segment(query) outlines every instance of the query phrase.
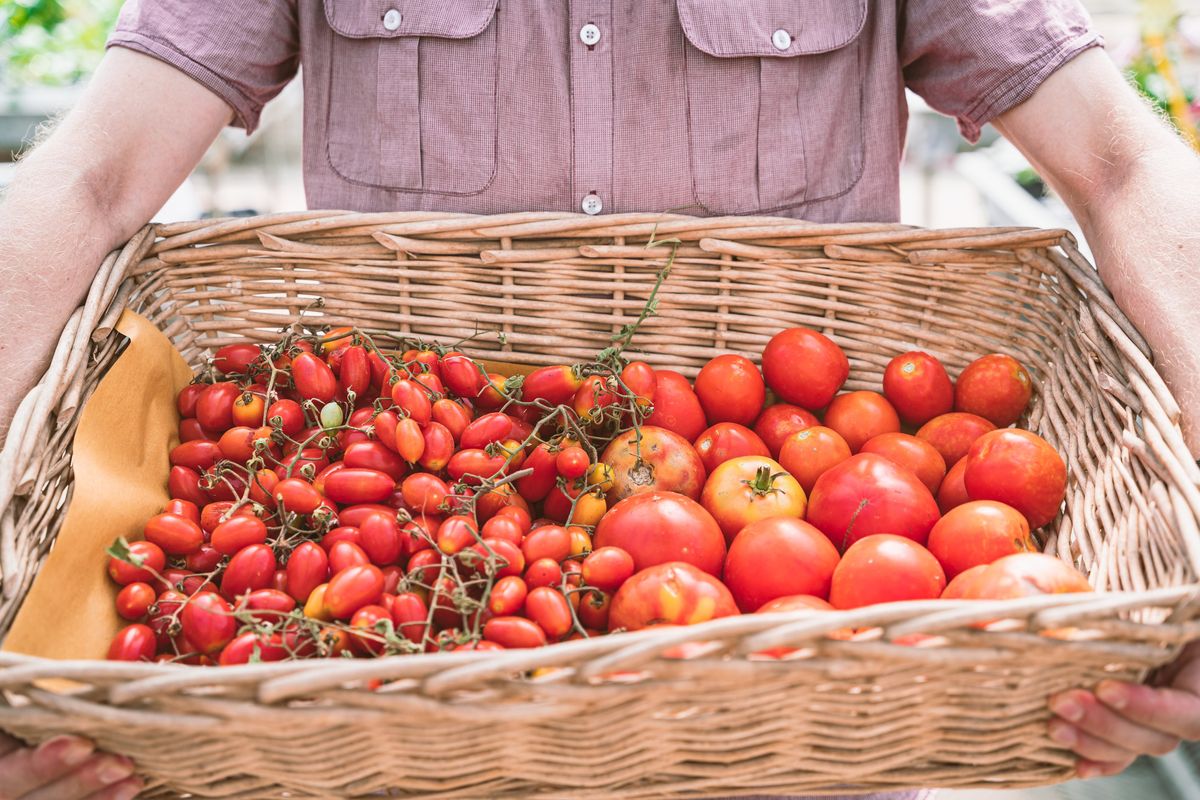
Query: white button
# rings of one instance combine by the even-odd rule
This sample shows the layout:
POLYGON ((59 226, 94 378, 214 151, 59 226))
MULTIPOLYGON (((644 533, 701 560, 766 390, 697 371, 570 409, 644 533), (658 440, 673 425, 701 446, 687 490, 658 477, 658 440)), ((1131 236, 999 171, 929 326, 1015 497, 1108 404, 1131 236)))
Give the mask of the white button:
POLYGON ((781 51, 786 50, 790 47, 792 40, 791 35, 783 29, 779 29, 774 32, 772 36, 772 42, 775 48, 781 51))
POLYGON ((585 196, 582 201, 581 205, 582 209, 586 214, 593 215, 599 214, 603 207, 602 199, 597 195, 593 193, 585 196))
POLYGON ((598 26, 589 23, 582 27, 579 34, 581 40, 585 45, 592 46, 598 43, 601 38, 601 32, 598 26))
POLYGON ((401 13, 396 9, 390 9, 383 15, 383 25, 387 31, 395 31, 400 27, 402 19, 401 13))

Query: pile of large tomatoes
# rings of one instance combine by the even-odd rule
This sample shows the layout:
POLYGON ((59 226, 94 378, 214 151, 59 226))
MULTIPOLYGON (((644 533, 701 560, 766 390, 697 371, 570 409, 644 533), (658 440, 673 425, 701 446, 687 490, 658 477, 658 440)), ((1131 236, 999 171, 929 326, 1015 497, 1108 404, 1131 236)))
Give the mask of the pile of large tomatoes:
POLYGON ((839 392, 849 373, 848 357, 829 338, 801 327, 777 333, 762 353, 762 371, 746 356, 727 354, 711 359, 694 380, 607 351, 590 363, 542 368, 507 379, 458 351, 416 341, 389 348, 355 327, 321 333, 289 332, 273 345, 237 343, 219 349, 208 368, 178 395, 180 444, 170 452, 169 504, 145 524, 143 539, 110 547, 109 574, 118 585, 117 610, 130 624, 116 635, 108 657, 221 665, 298 658, 534 647, 563 640, 758 611, 845 608, 905 599, 1010 597, 1039 592, 1088 590, 1084 578, 1059 560, 1036 553, 1031 532, 1055 519, 1065 494, 1066 473, 1062 458, 1039 436, 1010 426, 1024 413, 1033 389, 1029 374, 1009 355, 988 355, 969 365, 954 384, 938 360, 920 351, 897 356, 887 367, 881 392, 839 392))

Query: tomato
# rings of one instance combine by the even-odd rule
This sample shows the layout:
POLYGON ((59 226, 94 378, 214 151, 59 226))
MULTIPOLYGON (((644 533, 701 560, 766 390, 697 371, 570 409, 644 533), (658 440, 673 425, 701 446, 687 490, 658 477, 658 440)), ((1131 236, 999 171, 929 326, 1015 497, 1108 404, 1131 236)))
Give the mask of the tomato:
POLYGON ((558 475, 557 466, 557 451, 549 443, 541 443, 532 450, 523 464, 524 468, 534 470, 530 474, 516 481, 518 492, 529 502, 539 502, 545 499, 555 486, 558 475))
POLYGON ((963 582, 956 595, 968 600, 999 600, 1045 594, 1068 594, 1076 592, 1091 592, 1092 588, 1083 574, 1069 564, 1044 553, 1018 553, 1001 558, 988 565, 963 582))
POLYGON ((200 395, 208 385, 203 383, 193 383, 183 388, 179 393, 176 399, 176 403, 177 409, 181 418, 194 418, 196 413, 196 406, 200 395))
POLYGON ((398 634, 417 644, 421 643, 428 633, 428 627, 426 623, 429 614, 427 606, 420 596, 411 592, 405 592, 395 596, 389 604, 394 628, 398 634))
POLYGON ((572 524, 567 528, 571 543, 570 556, 577 556, 585 555, 591 552, 593 548, 592 543, 591 536, 587 528, 572 524))
POLYGON ((449 429, 437 422, 430 422, 422 431, 423 442, 421 455, 418 460, 419 466, 428 471, 437 472, 446 466, 453 454, 454 446, 454 440, 449 429))
POLYGON ((276 568, 276 560, 271 548, 262 544, 254 544, 241 549, 230 558, 222 577, 220 587, 222 595, 231 600, 247 592, 267 588, 271 586, 276 568))
POLYGON ((768 447, 755 432, 740 424, 728 422, 721 422, 706 429, 694 442, 694 448, 700 457, 706 472, 710 473, 723 463, 731 459, 746 456, 769 456, 768 447))
POLYGON ((481 449, 508 438, 512 430, 513 420, 505 414, 498 412, 491 412, 475 419, 464 428, 459 438, 459 448, 464 449, 481 449))
POLYGON ((286 565, 288 593, 299 603, 305 603, 315 587, 325 582, 329 573, 328 557, 325 550, 311 542, 303 542, 292 551, 286 565))
POLYGON ((934 418, 918 429, 915 436, 930 443, 942 456, 946 464, 952 465, 965 456, 975 440, 984 434, 996 429, 992 423, 985 419, 976 415, 957 412, 951 412, 934 418))
POLYGON ((400 529, 394 514, 377 513, 369 514, 359 525, 359 545, 373 564, 383 567, 396 563, 402 555, 404 548, 400 529))
POLYGON ((953 509, 935 524, 929 535, 928 548, 941 564, 949 580, 973 566, 990 563, 1013 553, 1036 551, 1027 520, 1020 512, 1002 503, 987 500, 969 502, 953 509))
POLYGON ((432 408, 432 421, 437 422, 448 430, 456 443, 472 419, 471 414, 460 402, 447 398, 443 398, 434 402, 432 408))
POLYGON ((702 368, 695 379, 694 390, 710 423, 727 422, 749 425, 753 423, 762 411, 765 400, 765 385, 759 370, 749 358, 735 354, 723 354, 713 358, 702 368))
POLYGON ((536 369, 525 376, 521 384, 521 398, 526 401, 542 400, 552 406, 569 404, 583 384, 583 377, 571 366, 549 366, 536 369))
POLYGON ((1057 515, 1065 497, 1067 477, 1066 467, 1062 458, 1050 444, 1036 434, 1020 429, 1000 429, 982 436, 973 443, 967 456, 964 481, 969 497, 973 500, 994 500, 1010 505, 1026 517, 1031 528, 1038 528, 1051 522, 1057 515))
POLYGON ((700 504, 681 494, 670 492, 651 492, 636 495, 618 503, 602 518, 595 531, 593 539, 596 547, 614 546, 622 548, 632 556, 638 570, 669 562, 687 562, 712 575, 720 575, 726 552, 725 538, 718 523, 700 504))
POLYGON ((215 570, 220 563, 223 557, 222 553, 209 545, 204 544, 197 551, 186 556, 185 561, 186 568, 193 573, 202 574, 215 570))
POLYGON ((964 456, 950 468, 940 486, 937 495, 938 504, 942 514, 946 514, 952 509, 969 501, 964 479, 967 462, 964 456))
POLYGON ((616 591, 635 571, 634 560, 628 552, 618 547, 609 546, 595 549, 582 560, 582 573, 585 583, 609 592, 616 591))
MULTIPOLYGON (((790 435, 804 429, 820 425, 820 421, 810 412, 798 406, 785 403, 777 403, 766 408, 755 423, 754 432, 768 449, 767 455, 778 460, 784 443, 790 435)), ((757 453, 743 453, 748 455, 757 453)))
MULTIPOLYGON (((222 434, 217 444, 221 458, 228 459, 240 463, 244 463, 254 456, 254 442, 256 435, 256 429, 244 426, 234 426, 222 434)), ((212 463, 200 468, 205 469, 212 466, 212 463)), ((195 442, 188 444, 199 444, 195 442)))
POLYGON ((163 509, 163 513, 170 513, 187 518, 198 524, 201 522, 200 511, 197 505, 188 500, 176 499, 172 499, 167 502, 163 509))
POLYGON ((505 457, 501 455, 489 455, 484 449, 465 449, 453 454, 446 466, 447 474, 455 481, 461 480, 472 485, 477 485, 484 480, 500 474, 505 467, 505 457))
MULTIPOLYGON (((596 492, 583 493, 572 499, 574 508, 569 508, 569 515, 564 520, 568 525, 594 527, 607 511, 607 502, 604 496, 596 492)), ((546 505, 549 506, 549 498, 546 505)))
POLYGON ((838 551, 823 533, 810 524, 792 517, 774 517, 754 522, 745 527, 732 542, 726 561, 724 580, 742 612, 750 613, 776 598, 799 594, 816 596, 823 599, 828 597, 833 573, 839 561, 838 551))
POLYGON ((442 506, 450 492, 450 487, 441 479, 434 475, 427 473, 415 473, 406 477, 401 485, 401 493, 407 508, 417 512, 435 512, 442 506))
POLYGON ((852 457, 824 473, 817 481, 809 499, 807 520, 823 532, 841 552, 865 536, 883 533, 895 534, 923 544, 940 515, 936 502, 926 486, 909 471, 876 454, 864 453, 852 457))
POLYGON ((657 379, 655 370, 648 364, 642 361, 631 361, 623 368, 620 374, 620 378, 626 389, 634 395, 636 404, 643 408, 652 407, 656 394, 657 379))
POLYGON ((313 589, 304 605, 303 610, 304 616, 314 619, 325 621, 329 621, 333 619, 332 615, 325 600, 328 589, 328 583, 321 583, 313 589))
POLYGON ((371 604, 358 609, 351 617, 350 624, 352 628, 363 630, 367 635, 352 633, 351 640, 355 649, 364 654, 371 655, 380 655, 384 650, 383 633, 378 629, 384 626, 379 623, 390 624, 392 620, 390 611, 381 605, 371 604))
POLYGON ((498 410, 507 402, 506 389, 507 377, 496 373, 488 373, 486 382, 477 395, 475 401, 477 407, 486 410, 498 410))
POLYGON ((833 467, 850 458, 852 454, 846 442, 835 430, 822 426, 813 426, 801 430, 789 436, 781 448, 779 461, 785 470, 795 478, 807 494, 811 494, 813 488, 820 476, 833 467))
POLYGON ((857 453, 865 442, 879 435, 900 430, 900 420, 895 410, 881 394, 868 391, 856 391, 834 397, 825 414, 824 421, 825 426, 837 432, 846 442, 852 453, 857 453))
POLYGON ((954 393, 954 410, 975 414, 988 420, 999 428, 1007 427, 1018 421, 1028 406, 1032 393, 1032 380, 1027 370, 1012 356, 1000 354, 984 355, 967 366, 959 376, 954 393))
POLYGON ((429 372, 413 376, 414 381, 423 386, 429 391, 431 398, 436 397, 441 398, 446 392, 446 388, 441 379, 436 373, 429 372))
POLYGON ((199 471, 209 469, 224 457, 220 444, 204 439, 199 439, 182 443, 172 449, 169 455, 169 459, 172 466, 183 466, 199 471))
POLYGON ((296 608, 297 604, 296 600, 283 591, 273 588, 254 590, 244 595, 238 604, 238 609, 251 612, 255 619, 271 623, 277 622, 296 608))
POLYGON ((907 434, 893 432, 881 434, 869 440, 860 448, 860 452, 873 453, 880 455, 900 466, 907 468, 921 480, 931 492, 936 494, 946 474, 946 463, 938 451, 926 441, 907 434))
POLYGON ((238 386, 231 382, 219 382, 207 386, 199 395, 196 403, 195 414, 196 418, 205 429, 214 433, 221 433, 233 425, 233 405, 240 392, 238 386))
POLYGON ((133 624, 121 629, 115 636, 110 645, 107 655, 107 660, 126 661, 149 661, 154 659, 157 643, 155 633, 149 626, 142 624, 133 624))
POLYGON ((636 494, 657 491, 677 492, 693 499, 700 497, 707 474, 702 460, 688 440, 667 429, 648 425, 638 429, 633 429, 614 438, 601 455, 601 461, 612 467, 614 486, 608 493, 609 502, 614 503, 636 494))
POLYGON ((807 609, 824 611, 835 610, 831 604, 821 598, 809 595, 791 595, 777 598, 761 606, 756 613, 779 613, 807 609))
POLYGON ((465 515, 456 515, 446 518, 440 525, 437 532, 437 546, 444 554, 453 555, 475 544, 479 541, 476 523, 473 517, 465 515))
POLYGON ((217 525, 212 532, 211 543, 213 548, 224 555, 232 555, 243 548, 253 544, 264 544, 268 536, 268 531, 264 522, 258 518, 253 516, 237 515, 217 525))
POLYGON ((610 407, 619 401, 616 381, 612 376, 592 375, 585 378, 571 400, 571 407, 585 424, 602 422, 604 415, 604 409, 610 407))
POLYGON ((943 365, 936 357, 921 351, 911 351, 895 357, 888 363, 883 376, 883 387, 884 395, 905 423, 914 426, 921 426, 933 418, 952 411, 954 400, 954 387, 943 365))
POLYGON ((476 398, 486 381, 482 372, 478 365, 462 353, 452 352, 442 356, 439 363, 441 379, 449 390, 461 398, 476 398))
POLYGON ((690 442, 696 440, 708 425, 703 409, 687 378, 677 372, 669 370, 655 370, 656 381, 654 395, 653 412, 644 421, 644 426, 653 426, 665 429, 677 434, 690 442))
POLYGON ((821 333, 805 328, 791 328, 776 334, 765 347, 762 358, 762 369, 766 382, 777 396, 787 402, 811 410, 826 407, 849 376, 849 362, 841 348, 821 333))
POLYGON ((558 525, 546 525, 535 529, 526 536, 521 546, 522 552, 527 563, 532 563, 544 558, 548 558, 560 563, 569 557, 571 544, 570 535, 566 527, 558 525))
POLYGON ((946 577, 936 558, 921 545, 905 537, 888 534, 875 534, 858 540, 848 548, 833 572, 829 600, 836 609, 850 609, 878 603, 935 598, 940 596, 946 585, 946 577))
POLYGON ((367 391, 371 386, 372 377, 371 368, 366 349, 360 345, 351 345, 341 350, 342 354, 339 376, 340 382, 348 394, 352 392, 356 400, 361 401, 367 391))
POLYGON ((488 620, 485 624, 483 630, 484 639, 509 649, 530 648, 545 646, 548 642, 546 634, 537 624, 531 620, 514 616, 501 616, 488 620))
POLYGON ((529 591, 525 601, 526 616, 538 625, 550 640, 559 640, 574 628, 574 618, 568 602, 561 592, 551 587, 538 587, 529 591))
POLYGON ((382 502, 388 499, 395 487, 395 481, 386 473, 374 469, 358 468, 345 468, 327 476, 325 483, 325 494, 329 499, 342 504, 353 504, 382 502))
POLYGON ((712 473, 705 485, 701 502, 721 527, 727 543, 731 543, 741 530, 749 524, 758 520, 782 516, 800 518, 804 516, 807 503, 805 494, 798 482, 775 461, 761 456, 745 456, 725 462, 712 473))
POLYGON ((135 581, 124 586, 118 593, 115 601, 118 614, 126 620, 135 621, 143 619, 146 615, 150 607, 156 600, 157 594, 154 588, 148 583, 140 581, 135 581))
POLYGON ((349 619, 355 611, 364 606, 378 603, 382 595, 384 580, 382 571, 376 566, 368 564, 348 568, 334 575, 329 582, 325 594, 324 601, 333 617, 337 619, 349 619))
POLYGON ((528 592, 528 588, 524 580, 518 576, 507 576, 498 580, 493 587, 489 597, 487 608, 495 616, 511 616, 519 613, 523 607, 528 592))
POLYGON ((353 566, 362 566, 370 564, 370 559, 359 544, 359 536, 355 535, 352 541, 348 539, 332 543, 328 550, 330 575, 334 575, 353 566))
POLYGON ((295 401, 288 399, 281 399, 271 404, 267 411, 267 423, 282 432, 285 436, 293 437, 305 428, 305 419, 302 407, 295 401))
POLYGON ((612 598, 608 621, 608 630, 636 630, 658 623, 689 625, 738 614, 738 608, 728 588, 713 576, 688 563, 668 562, 642 569, 625 582, 612 598))
POLYGON ((205 591, 197 594, 184 605, 180 614, 182 632, 187 641, 200 652, 209 655, 216 654, 232 639, 239 625, 233 615, 233 609, 226 600, 214 592, 205 591))
POLYGON ((250 631, 237 636, 222 648, 217 660, 218 665, 227 666, 250 663, 253 659, 264 663, 281 661, 289 658, 290 654, 284 643, 282 635, 277 633, 266 634, 250 631))
POLYGON ((425 446, 425 436, 418 424, 413 418, 405 417, 397 420, 395 432, 395 450, 406 461, 414 463, 420 460, 424 454, 425 446))
POLYGON ((587 473, 590 462, 590 458, 585 450, 578 446, 571 446, 560 450, 555 459, 556 468, 558 472, 565 480, 572 481, 582 477, 587 473))
POLYGON ((146 522, 143 532, 146 540, 160 547, 166 554, 178 556, 196 552, 204 542, 203 532, 197 523, 185 517, 169 513, 163 513, 153 517, 146 522))
POLYGON ((198 421, 193 418, 186 418, 180 420, 178 432, 180 442, 183 443, 199 440, 204 440, 213 441, 215 437, 205 431, 198 421))
POLYGON ((362 469, 370 469, 387 474, 394 482, 402 480, 408 472, 408 466, 400 456, 377 441, 360 441, 349 445, 344 454, 344 463, 347 468, 362 469))
POLYGON ((396 406, 417 423, 422 426, 431 421, 432 417, 432 404, 427 387, 410 379, 401 379, 391 386, 390 395, 396 406))
POLYGON ((941 596, 942 599, 970 599, 969 595, 975 591, 975 582, 988 568, 990 564, 981 564, 967 569, 948 581, 947 585, 941 596))
POLYGON ((247 374, 251 364, 257 360, 261 354, 260 346, 250 343, 235 343, 223 347, 217 350, 213 359, 213 366, 220 372, 226 374, 247 374))
POLYGON ((174 499, 182 499, 193 503, 198 506, 203 506, 209 502, 208 493, 200 485, 200 476, 199 472, 190 468, 177 466, 171 468, 168 478, 168 486, 169 496, 174 499))
MULTIPOLYGON (((440 378, 442 370, 439 357, 435 351, 427 349, 411 349, 405 351, 401 356, 401 361, 408 369, 410 373, 415 375, 426 374, 431 374, 440 378)), ((448 353, 447 358, 457 354, 448 353)))
POLYGON ((338 392, 338 382, 328 364, 317 355, 309 353, 301 353, 291 360, 292 379, 297 391, 302 398, 315 401, 320 404, 331 402, 338 392))

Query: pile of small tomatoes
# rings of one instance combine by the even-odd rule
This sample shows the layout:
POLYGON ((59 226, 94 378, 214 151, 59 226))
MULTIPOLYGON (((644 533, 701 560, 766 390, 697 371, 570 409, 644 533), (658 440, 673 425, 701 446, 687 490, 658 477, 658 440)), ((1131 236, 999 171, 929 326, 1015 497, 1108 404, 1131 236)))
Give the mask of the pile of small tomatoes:
POLYGON ((1056 519, 1066 490, 1066 465, 1051 444, 1016 426, 1033 396, 1031 375, 1012 356, 994 353, 973 361, 953 382, 938 359, 922 351, 897 355, 884 370, 882 392, 840 392, 850 373, 847 355, 828 337, 803 327, 784 330, 768 341, 759 366, 743 355, 725 354, 709 360, 692 382, 680 373, 625 359, 611 347, 589 363, 545 367, 507 378, 458 350, 343 327, 319 332, 290 330, 272 344, 230 343, 177 397, 180 443, 170 451, 169 503, 145 524, 142 540, 114 542, 108 553, 118 612, 128 623, 111 642, 109 658, 223 665, 291 659, 522 648, 659 625, 686 625, 740 613, 841 609, 908 599, 1013 597, 1045 592, 1088 591, 1085 578, 1062 561, 1037 553, 1034 532, 1056 519))

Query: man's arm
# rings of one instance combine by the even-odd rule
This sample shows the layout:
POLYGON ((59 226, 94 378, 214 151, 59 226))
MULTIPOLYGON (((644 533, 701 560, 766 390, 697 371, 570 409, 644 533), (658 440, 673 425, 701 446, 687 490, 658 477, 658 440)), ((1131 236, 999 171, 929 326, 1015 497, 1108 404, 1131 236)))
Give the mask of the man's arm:
MULTIPOLYGON (((1200 453, 1200 157, 1186 147, 1127 85, 1104 52, 1092 49, 1067 64, 1043 84, 1030 100, 1000 116, 996 127, 1018 146, 1071 207, 1091 245, 1100 274, 1121 307, 1150 343, 1158 366, 1182 406, 1185 438, 1194 453, 1200 453)), ((1104 681, 1095 692, 1079 689, 1058 694, 1049 702, 1056 715, 1049 728, 1050 737, 1079 754, 1079 775, 1084 778, 1120 773, 1139 754, 1165 755, 1183 738, 1200 738, 1200 643, 1193 643, 1168 672, 1159 688, 1104 681)))
POLYGON ((49 137, 24 158, 0 201, 0 444, 20 400, 40 376, 67 319, 82 300, 104 256, 144 225, 182 182, 232 115, 230 107, 211 91, 174 68, 150 57, 115 47, 107 53, 76 107, 65 117, 49 137))
POLYGON ((1096 259, 1100 275, 1121 308, 1144 335, 1155 354, 1155 362, 1182 407, 1184 436, 1193 453, 1200 454, 1200 157, 1188 148, 1127 84, 1106 54, 1095 48, 1080 55, 1052 75, 1029 100, 998 117, 996 127, 1017 146, 1070 207, 1082 227, 1096 259))

